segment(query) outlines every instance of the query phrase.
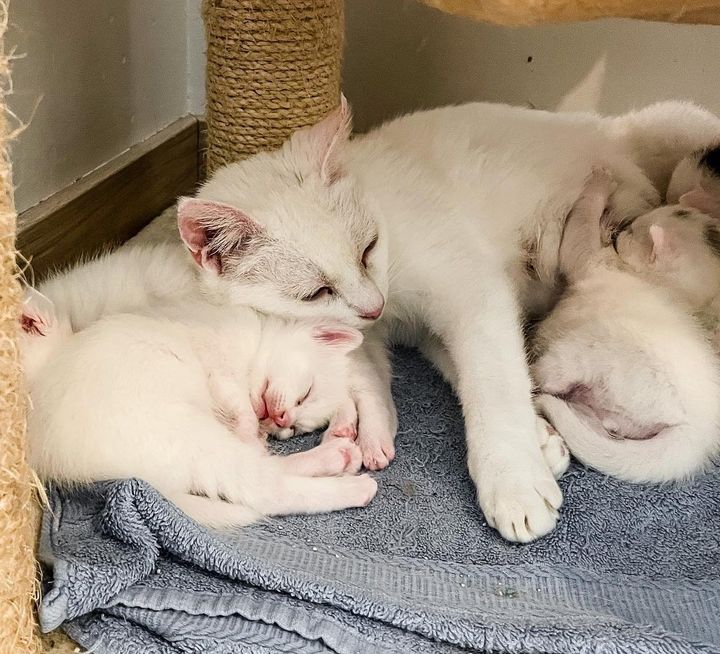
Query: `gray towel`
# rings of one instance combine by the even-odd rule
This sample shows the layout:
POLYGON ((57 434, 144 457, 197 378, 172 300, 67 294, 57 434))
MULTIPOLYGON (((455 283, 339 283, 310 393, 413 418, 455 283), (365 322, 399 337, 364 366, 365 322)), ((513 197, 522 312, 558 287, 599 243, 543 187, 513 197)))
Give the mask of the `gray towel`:
MULTIPOLYGON (((231 534, 205 531, 145 484, 134 480, 108 482, 77 490, 51 489, 52 511, 44 519, 42 556, 53 568, 41 605, 41 625, 48 631, 62 624, 72 637, 96 653, 269 652, 360 654, 448 654, 463 651, 565 654, 626 652, 654 654, 720 652, 720 470, 674 487, 633 486, 574 465, 561 482, 566 499, 559 525, 550 536, 528 545, 507 544, 482 520, 465 467, 462 417, 452 392, 416 353, 401 349, 395 353, 395 394, 400 416, 397 460, 378 476, 380 492, 368 508, 311 517, 297 516, 271 520, 231 534)), ((283 443, 283 452, 309 446, 314 436, 283 443)))

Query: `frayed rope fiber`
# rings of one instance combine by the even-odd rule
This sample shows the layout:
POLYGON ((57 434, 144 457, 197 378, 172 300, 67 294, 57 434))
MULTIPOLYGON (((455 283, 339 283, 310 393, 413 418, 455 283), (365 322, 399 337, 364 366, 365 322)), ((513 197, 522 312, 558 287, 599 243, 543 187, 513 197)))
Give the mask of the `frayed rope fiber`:
POLYGON ((7 2, 0 2, 0 137, 0 280, 0 654, 28 654, 40 651, 35 629, 34 604, 37 588, 37 571, 34 552, 38 508, 35 500, 33 478, 25 459, 25 435, 26 397, 21 374, 17 339, 22 296, 15 251, 16 214, 14 206, 11 168, 7 152, 9 133, 7 119, 6 95, 10 85, 9 59, 4 48, 4 37, 7 26, 7 2))
POLYGON ((203 7, 207 45, 207 103, 206 114, 208 134, 207 168, 209 174, 224 164, 242 159, 258 151, 276 148, 295 130, 318 122, 338 104, 340 93, 340 68, 343 40, 343 4, 341 0, 204 0, 203 7))

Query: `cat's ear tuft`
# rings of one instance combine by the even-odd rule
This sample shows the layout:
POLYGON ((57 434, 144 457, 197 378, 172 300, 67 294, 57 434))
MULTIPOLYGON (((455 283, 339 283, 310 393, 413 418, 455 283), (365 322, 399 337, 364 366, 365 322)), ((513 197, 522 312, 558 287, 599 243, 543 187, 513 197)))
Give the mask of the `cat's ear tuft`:
POLYGON ((339 323, 328 323, 319 325, 313 328, 312 334, 315 341, 320 343, 347 353, 357 349, 361 344, 363 340, 363 336, 360 331, 352 327, 339 323))
POLYGON ((223 253, 237 247, 252 236, 258 235, 262 229, 243 212, 236 208, 226 204, 204 199, 183 197, 178 201, 177 219, 180 236, 196 262, 205 269, 220 274, 221 270, 221 259, 223 253))
POLYGON ((293 137, 293 144, 307 153, 313 166, 319 174, 324 184, 330 185, 343 176, 341 160, 343 149, 350 136, 352 127, 352 117, 350 108, 345 96, 341 95, 339 106, 320 122, 310 127, 297 131, 293 137))
POLYGON ((720 192, 713 192, 703 187, 699 186, 683 194, 679 199, 680 205, 694 209, 715 219, 720 221, 720 192))

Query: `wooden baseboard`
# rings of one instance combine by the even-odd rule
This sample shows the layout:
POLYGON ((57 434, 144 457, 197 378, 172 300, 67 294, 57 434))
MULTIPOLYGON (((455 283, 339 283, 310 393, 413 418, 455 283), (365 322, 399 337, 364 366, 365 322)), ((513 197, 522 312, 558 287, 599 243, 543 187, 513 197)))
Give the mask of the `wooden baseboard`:
POLYGON ((91 255, 107 247, 121 243, 134 235, 157 215, 172 204, 178 196, 193 193, 201 177, 201 122, 192 115, 177 121, 51 197, 18 216, 17 246, 23 257, 29 259, 36 279, 53 270, 73 263, 83 256, 91 255))

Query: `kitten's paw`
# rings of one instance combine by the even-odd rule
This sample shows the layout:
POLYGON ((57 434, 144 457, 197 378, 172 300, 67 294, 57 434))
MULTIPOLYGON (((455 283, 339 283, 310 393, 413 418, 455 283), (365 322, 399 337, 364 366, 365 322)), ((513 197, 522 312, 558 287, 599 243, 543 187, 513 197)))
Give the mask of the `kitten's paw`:
POLYGON ((365 434, 361 434, 358 438, 357 443, 362 453, 362 457, 363 465, 369 470, 377 471, 386 468, 395 457, 395 449, 392 437, 379 438, 369 437, 365 434))
POLYGON ((339 438, 346 439, 353 441, 357 440, 357 429, 355 424, 331 424, 323 435, 323 442, 339 438))
POLYGON ((339 499, 344 503, 347 508, 356 507, 363 507, 368 505, 376 495, 378 487, 377 483, 373 478, 366 474, 363 475, 343 477, 337 480, 338 486, 339 499))
POLYGON ((541 458, 536 458, 530 453, 520 455, 515 451, 507 460, 499 461, 492 459, 487 461, 481 470, 475 470, 473 476, 478 482, 478 496, 481 507, 490 526, 498 530, 503 537, 510 541, 526 543, 545 535, 553 530, 559 517, 558 510, 562 504, 562 493, 549 468, 541 458), (512 468, 508 469, 508 462, 512 462, 512 468))
POLYGON ((332 418, 328 427, 323 436, 323 440, 339 437, 352 440, 356 440, 358 434, 357 429, 358 417, 355 402, 352 398, 347 398, 343 404, 332 418))
POLYGON ((545 418, 537 417, 537 432, 543 456, 545 461, 556 479, 559 479, 567 470, 570 464, 570 453, 562 438, 551 424, 545 418))
POLYGON ((315 476, 331 476, 349 473, 354 474, 360 470, 362 463, 362 454, 360 449, 353 441, 343 438, 333 438, 325 441, 309 452, 314 454, 318 467, 315 476))

